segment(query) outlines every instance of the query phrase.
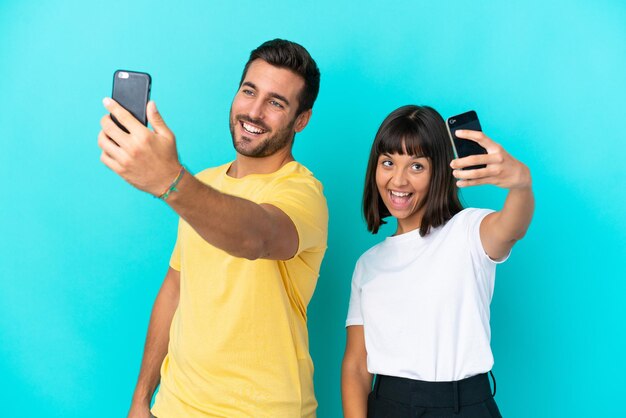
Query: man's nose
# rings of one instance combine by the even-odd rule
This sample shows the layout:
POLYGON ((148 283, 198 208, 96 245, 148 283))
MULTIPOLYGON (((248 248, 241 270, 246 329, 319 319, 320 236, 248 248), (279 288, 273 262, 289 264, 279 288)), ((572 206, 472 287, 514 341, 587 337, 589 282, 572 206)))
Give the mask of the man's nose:
POLYGON ((259 99, 255 99, 250 105, 249 112, 248 111, 249 116, 253 119, 263 119, 264 114, 263 110, 264 106, 263 100, 259 99))

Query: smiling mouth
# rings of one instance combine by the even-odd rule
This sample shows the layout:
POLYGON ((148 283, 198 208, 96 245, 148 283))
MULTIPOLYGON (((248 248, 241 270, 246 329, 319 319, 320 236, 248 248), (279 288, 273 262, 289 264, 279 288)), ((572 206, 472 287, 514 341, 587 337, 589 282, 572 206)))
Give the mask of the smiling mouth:
POLYGON ((268 131, 261 128, 246 122, 239 120, 240 124, 244 131, 251 134, 256 135, 258 135, 266 133, 268 131))
POLYGON ((401 209, 408 207, 409 204, 414 193, 406 192, 401 192, 389 190, 389 197, 391 202, 396 208, 401 209))

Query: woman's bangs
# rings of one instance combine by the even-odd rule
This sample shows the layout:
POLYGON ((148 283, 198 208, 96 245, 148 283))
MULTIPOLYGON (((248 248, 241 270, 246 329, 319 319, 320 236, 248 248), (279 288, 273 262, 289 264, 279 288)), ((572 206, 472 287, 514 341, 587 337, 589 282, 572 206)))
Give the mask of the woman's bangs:
POLYGON ((378 155, 385 154, 394 154, 418 156, 427 156, 424 147, 424 143, 421 139, 421 136, 415 126, 411 123, 403 123, 404 126, 397 126, 393 129, 388 130, 387 134, 382 136, 380 142, 378 143, 377 150, 378 155))

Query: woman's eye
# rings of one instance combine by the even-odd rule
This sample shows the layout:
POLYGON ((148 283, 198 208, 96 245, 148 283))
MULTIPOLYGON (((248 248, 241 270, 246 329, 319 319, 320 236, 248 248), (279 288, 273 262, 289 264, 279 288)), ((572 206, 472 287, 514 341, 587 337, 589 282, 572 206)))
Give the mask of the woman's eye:
POLYGON ((390 167, 394 164, 392 162, 388 160, 385 160, 380 163, 385 167, 390 167))
POLYGON ((416 171, 419 171, 423 169, 424 168, 423 165, 422 165, 418 163, 415 163, 411 165, 411 168, 416 171))

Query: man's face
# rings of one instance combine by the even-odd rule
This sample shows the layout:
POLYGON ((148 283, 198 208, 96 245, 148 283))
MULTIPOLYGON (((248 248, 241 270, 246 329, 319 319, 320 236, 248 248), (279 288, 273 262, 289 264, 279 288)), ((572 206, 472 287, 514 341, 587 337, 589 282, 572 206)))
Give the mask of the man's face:
POLYGON ((290 145, 295 133, 301 131, 308 121, 310 110, 296 116, 298 105, 298 95, 304 87, 304 81, 302 77, 287 69, 275 67, 260 59, 251 62, 243 82, 235 96, 231 106, 230 117, 230 129, 234 146, 237 152, 245 156, 258 158, 269 156, 290 145))

